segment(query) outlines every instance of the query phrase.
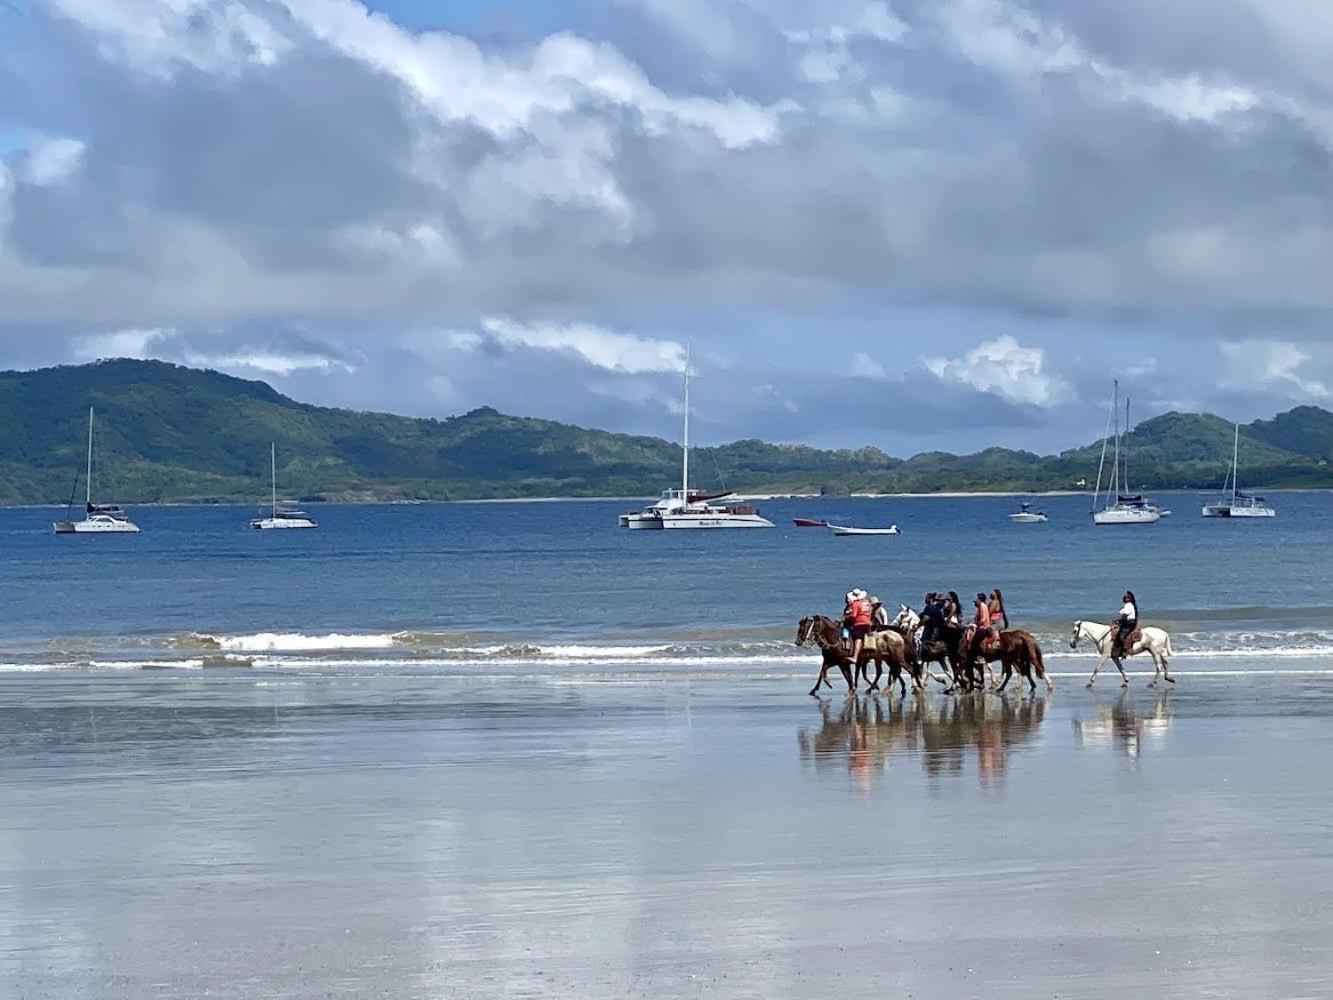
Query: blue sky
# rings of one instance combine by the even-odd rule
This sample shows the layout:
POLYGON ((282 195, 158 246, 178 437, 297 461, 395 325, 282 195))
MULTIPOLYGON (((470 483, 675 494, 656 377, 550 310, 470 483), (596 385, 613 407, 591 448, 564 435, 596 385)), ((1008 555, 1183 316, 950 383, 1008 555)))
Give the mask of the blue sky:
POLYGON ((1133 0, 1091 7, 1040 0, 580 0, 565 3, 361 0, 33 0, 0 8, 0 366, 28 367, 116 356, 152 357, 235 372, 315 402, 439 417, 479 406, 635 432, 677 434, 679 370, 688 343, 698 371, 697 433, 705 442, 747 437, 912 451, 1004 444, 1047 452, 1098 436, 1111 377, 1122 378, 1141 418, 1168 409, 1208 410, 1245 420, 1333 396, 1331 124, 1333 16, 1294 0, 1133 0))

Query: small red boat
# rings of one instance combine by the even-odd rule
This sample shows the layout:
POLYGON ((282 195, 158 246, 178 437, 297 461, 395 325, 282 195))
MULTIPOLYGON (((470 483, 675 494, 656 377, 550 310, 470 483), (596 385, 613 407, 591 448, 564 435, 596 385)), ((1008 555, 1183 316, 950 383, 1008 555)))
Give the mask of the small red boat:
POLYGON ((816 527, 823 528, 828 527, 828 521, 800 518, 795 518, 793 523, 798 527, 816 527))

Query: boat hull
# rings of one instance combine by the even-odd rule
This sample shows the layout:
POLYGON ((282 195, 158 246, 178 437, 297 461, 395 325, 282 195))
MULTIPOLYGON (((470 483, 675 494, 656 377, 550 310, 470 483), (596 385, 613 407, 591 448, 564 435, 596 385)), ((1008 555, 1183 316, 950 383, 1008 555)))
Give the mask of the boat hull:
POLYGON ((1009 515, 1009 519, 1012 523, 1023 524, 1043 523, 1048 520, 1047 516, 1043 514, 1028 514, 1016 513, 1009 515))
POLYGON ((318 527, 317 522, 307 518, 266 517, 250 521, 250 528, 258 530, 303 530, 314 529, 318 527))
POLYGON ((875 536, 894 536, 901 533, 896 524, 887 528, 861 528, 829 525, 830 528, 835 536, 840 537, 875 536))
POLYGON ((1093 514, 1094 523, 1098 525, 1120 525, 1149 524, 1158 522, 1162 516, 1160 511, 1154 509, 1130 507, 1112 507, 1093 514))
POLYGON ((827 521, 806 519, 802 518, 796 518, 792 520, 796 527, 812 527, 825 528, 829 526, 827 521))
POLYGON ((1234 507, 1224 504, 1205 505, 1202 509, 1202 516, 1206 518, 1249 519, 1262 519, 1275 517, 1276 513, 1273 508, 1265 507, 1234 507))
POLYGON ((630 530, 662 530, 662 518, 655 514, 635 513, 620 515, 620 525, 630 530))
POLYGON ((86 520, 75 522, 53 522, 54 534, 117 534, 140 533, 140 528, 131 521, 109 521, 86 520))
POLYGON ((663 530, 715 530, 773 528, 774 524, 766 518, 756 514, 695 513, 667 514, 660 519, 663 530))

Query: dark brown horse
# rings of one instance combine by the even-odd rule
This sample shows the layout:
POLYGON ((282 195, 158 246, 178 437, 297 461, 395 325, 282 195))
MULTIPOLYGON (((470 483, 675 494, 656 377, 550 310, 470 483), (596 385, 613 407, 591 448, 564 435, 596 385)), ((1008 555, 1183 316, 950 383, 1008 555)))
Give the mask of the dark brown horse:
POLYGON ((820 648, 823 658, 818 679, 809 693, 815 697, 821 685, 832 687, 826 676, 830 668, 837 666, 847 681, 849 692, 856 691, 857 676, 866 677, 869 690, 878 690, 886 661, 889 667, 888 687, 898 682, 903 697, 907 696, 904 672, 912 676, 916 690, 921 689, 920 668, 908 663, 905 642, 897 632, 882 631, 869 634, 856 664, 852 665, 849 648, 841 639, 842 626, 832 619, 822 615, 812 615, 802 619, 798 624, 795 642, 800 647, 812 641, 820 648), (871 660, 875 663, 876 673, 873 681, 868 677, 865 669, 871 660))
POLYGON ((1003 669, 1002 679, 996 690, 1003 693, 1016 668, 1019 675, 1027 680, 1031 690, 1035 692, 1037 679, 1044 680, 1048 692, 1053 689, 1053 684, 1046 674, 1041 649, 1035 638, 1025 630, 1011 629, 1002 632, 982 644, 979 649, 974 648, 983 664, 999 661, 1003 669))

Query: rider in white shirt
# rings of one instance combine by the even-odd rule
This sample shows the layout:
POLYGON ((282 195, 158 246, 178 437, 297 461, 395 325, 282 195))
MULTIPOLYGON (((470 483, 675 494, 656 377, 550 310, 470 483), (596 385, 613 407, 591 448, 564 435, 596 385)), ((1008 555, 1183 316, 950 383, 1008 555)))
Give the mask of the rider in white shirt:
POLYGON ((1123 605, 1113 625, 1112 647, 1113 655, 1123 655, 1123 640, 1128 638, 1138 626, 1139 615, 1136 598, 1132 591, 1127 590, 1122 597, 1123 605))

